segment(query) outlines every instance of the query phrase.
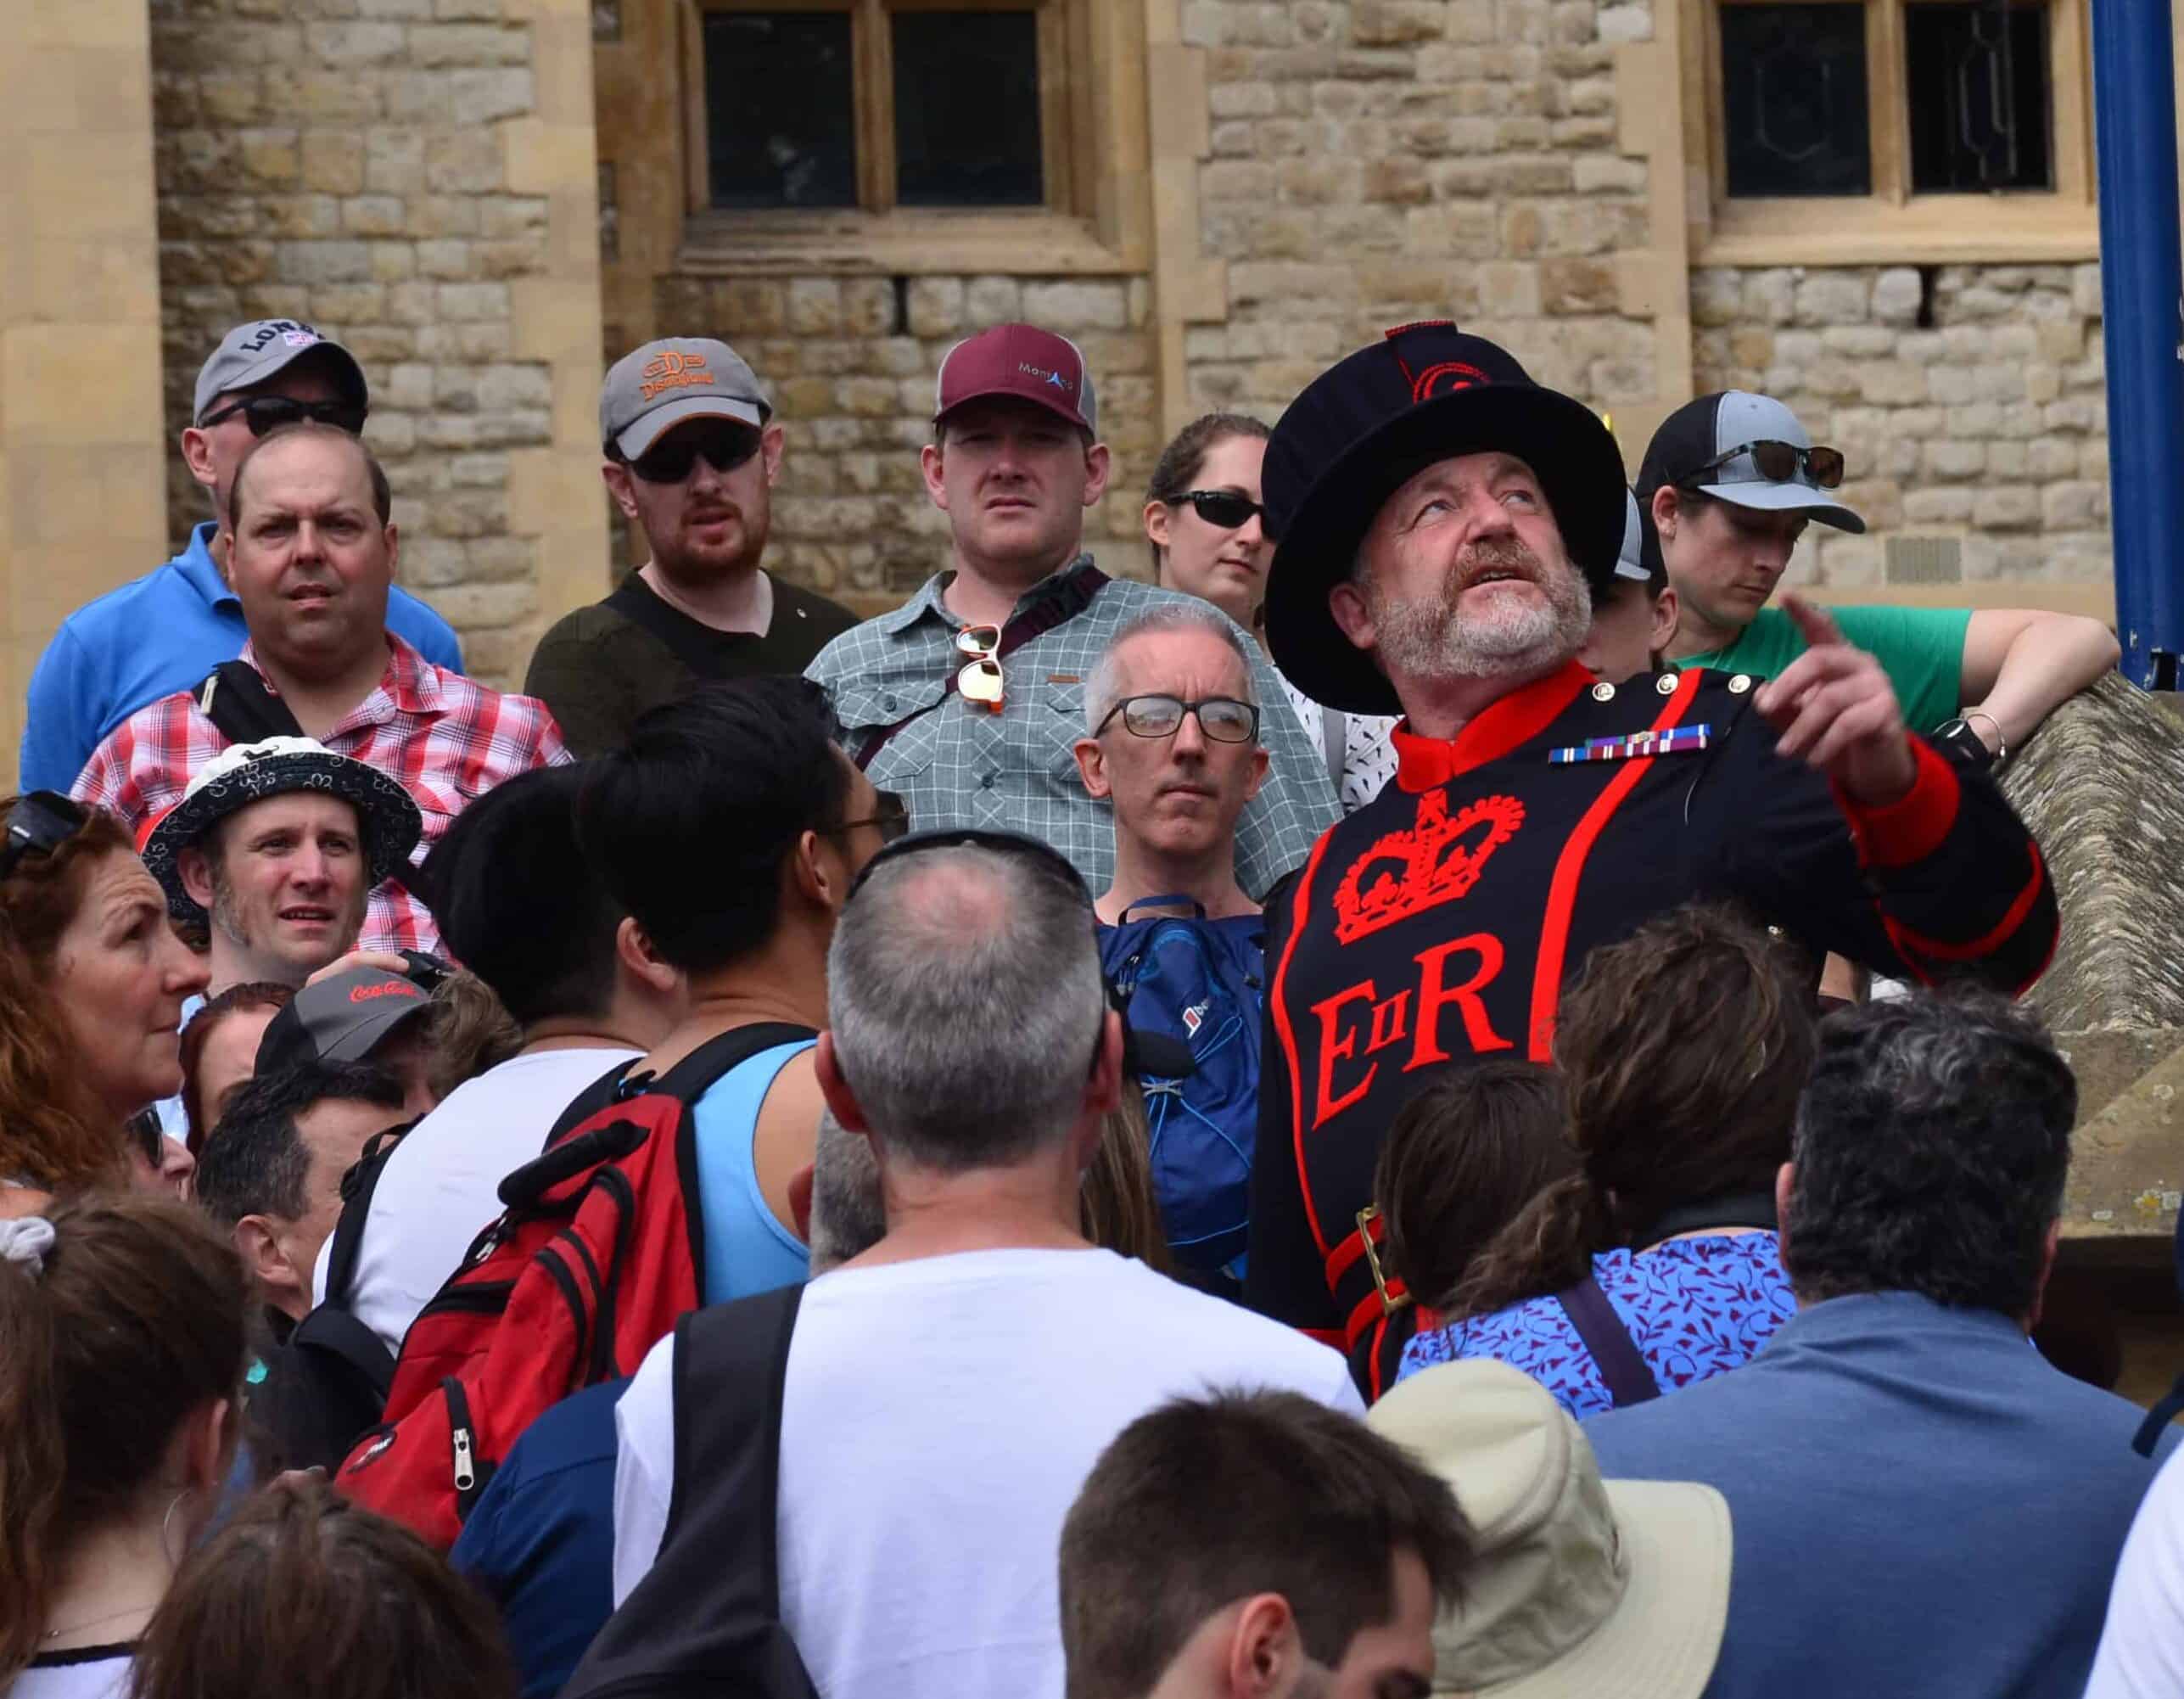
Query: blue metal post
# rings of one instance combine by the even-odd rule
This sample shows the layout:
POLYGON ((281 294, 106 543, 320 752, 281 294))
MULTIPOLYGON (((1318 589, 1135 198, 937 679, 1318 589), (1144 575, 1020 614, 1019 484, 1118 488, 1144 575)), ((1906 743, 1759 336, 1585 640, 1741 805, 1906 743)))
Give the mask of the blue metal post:
POLYGON ((2184 645, 2184 364, 2179 364, 2184 325, 2184 265, 2180 264, 2177 148, 2170 0, 2094 0, 2092 14, 2114 581, 2122 672, 2145 688, 2175 688, 2184 645))

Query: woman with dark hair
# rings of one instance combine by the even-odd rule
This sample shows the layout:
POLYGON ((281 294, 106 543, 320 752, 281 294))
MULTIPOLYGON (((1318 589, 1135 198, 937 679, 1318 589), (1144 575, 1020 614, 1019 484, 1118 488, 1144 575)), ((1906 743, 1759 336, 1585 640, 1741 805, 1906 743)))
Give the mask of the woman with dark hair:
POLYGON ((1548 1186, 1487 1246, 1448 1298, 1446 1325, 1418 1333, 1403 1352, 1401 1375, 1453 1358, 1494 1357, 1532 1375, 1580 1418, 1704 1379, 1746 1361, 1795 1310, 1776 1240, 1773 1193, 1816 1046, 1809 994, 1774 941, 1722 910, 1692 906, 1653 920, 1621 943, 1594 951, 1560 1007, 1554 1047, 1567 1093, 1578 1171, 1548 1186))
POLYGON ((285 1479, 249 1500, 182 1569, 139 1648, 130 1699, 206 1699, 246 1693, 312 1695, 314 1699, 516 1699, 518 1682, 495 1612, 487 1601, 412 1532, 345 1502, 322 1481, 285 1479))
MULTIPOLYGON (((1264 532, 1261 474, 1269 429, 1246 415, 1214 412, 1189 423, 1162 451, 1149 483, 1143 520, 1159 584, 1214 604, 1247 631, 1257 633, 1275 544, 1264 532)), ((1394 772, 1395 761, 1389 735, 1393 719, 1325 709, 1291 687, 1286 694, 1306 733, 1322 749, 1345 810, 1354 810, 1372 799, 1394 772)))
POLYGON ((1352 1373, 1369 1403, 1394 1383, 1403 1349, 1416 1331, 1434 1329, 1473 1263, 1504 1227, 1549 1185, 1575 1172, 1578 1161, 1569 1140, 1567 1102, 1556 1070, 1520 1057, 1503 1056, 1443 1068, 1432 1074, 1394 1116, 1378 1157, 1372 1192, 1380 1236, 1365 1241, 1386 1295, 1388 1326, 1368 1329, 1352 1352, 1352 1373))
POLYGON ((53 1196, 131 1179, 129 1123, 142 1109, 176 1092, 181 1079, 176 1034, 182 1002, 205 985, 208 973, 168 924, 166 897, 137 855, 127 831, 115 817, 50 791, 0 800, 0 1217, 35 1213, 53 1196))
POLYGON ((0 1220, 0 1693, 7 1699, 104 1699, 122 1689, 136 1640, 168 1589, 174 1570, 213 1515, 234 1453, 236 1401, 245 1366, 246 1282, 238 1257, 196 1213, 174 1200, 112 1194, 61 1203, 51 1214, 0 1220))

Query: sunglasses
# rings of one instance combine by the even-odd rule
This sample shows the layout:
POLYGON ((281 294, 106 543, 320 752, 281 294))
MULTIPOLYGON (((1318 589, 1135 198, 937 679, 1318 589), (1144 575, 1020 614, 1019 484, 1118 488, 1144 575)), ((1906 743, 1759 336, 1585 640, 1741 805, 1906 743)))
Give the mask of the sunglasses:
POLYGON ((1028 862, 1061 886, 1066 887, 1089 910, 1092 906, 1092 896, 1080 872, 1061 852, 1040 840, 1011 833, 967 827, 939 829, 900 837, 887 844, 867 861, 851 884, 849 894, 852 899, 879 866, 925 852, 945 849, 970 847, 1012 855, 1028 862))
POLYGON ((711 420, 676 427, 629 465, 636 475, 650 484, 675 484, 686 479, 700 457, 717 474, 728 474, 744 465, 758 453, 762 445, 762 433, 748 426, 711 420))
POLYGON ((1239 529, 1264 512, 1263 505, 1236 491, 1223 490, 1202 490, 1186 492, 1180 499, 1191 504, 1200 519, 1210 525, 1228 530, 1239 529))
POLYGON ((23 794, 10 811, 3 843, 0 841, 0 880, 8 878, 26 855, 49 856, 87 824, 88 811, 69 797, 48 789, 23 794))
POLYGON ((1261 711, 1254 705, 1232 698, 1218 697, 1191 701, 1163 693, 1127 697, 1115 704, 1100 721, 1095 737, 1120 715, 1125 731, 1139 737, 1151 739, 1172 737, 1179 729, 1186 714, 1196 714, 1202 733, 1208 740, 1231 744, 1248 743, 1257 737, 1261 711))
POLYGON ((957 674, 957 691, 966 701, 979 704, 996 714, 1002 712, 1004 679, 1001 665, 996 656, 1002 629, 996 624, 968 626, 957 634, 955 643, 957 652, 971 658, 957 674))
POLYGON ((1761 477, 1772 482, 1806 481, 1821 489, 1834 489, 1843 482, 1846 462, 1841 451, 1823 446, 1806 448, 1780 441, 1761 440, 1739 446, 1697 469, 1688 482, 1695 482, 1740 456, 1749 454, 1761 477), (1808 475, 1801 480, 1797 477, 1800 469, 1808 475))
POLYGON ((262 437, 277 428, 305 420, 333 425, 352 435, 361 435, 368 410, 365 406, 348 401, 308 401, 271 395, 244 399, 199 420, 200 428, 210 428, 241 414, 253 436, 262 437))
POLYGON ((822 829, 822 835, 838 835, 865 826, 876 828, 883 846, 892 844, 906 836, 910 827, 907 801, 898 793, 879 789, 875 801, 876 813, 866 818, 844 821, 822 829))

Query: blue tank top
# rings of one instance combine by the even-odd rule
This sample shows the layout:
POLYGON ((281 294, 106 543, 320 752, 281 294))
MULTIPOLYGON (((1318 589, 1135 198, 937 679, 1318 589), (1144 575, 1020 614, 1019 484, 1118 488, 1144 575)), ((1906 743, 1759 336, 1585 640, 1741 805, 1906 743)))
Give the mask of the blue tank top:
POLYGON ((804 1281, 809 1271, 808 1248, 776 1220, 764 1197, 755 1172, 753 1144, 759 1112, 781 1068, 792 1058, 811 1047, 815 1040, 805 1040, 770 1048, 745 1060, 715 1083, 692 1107, 706 1266, 704 1302, 714 1304, 804 1281))

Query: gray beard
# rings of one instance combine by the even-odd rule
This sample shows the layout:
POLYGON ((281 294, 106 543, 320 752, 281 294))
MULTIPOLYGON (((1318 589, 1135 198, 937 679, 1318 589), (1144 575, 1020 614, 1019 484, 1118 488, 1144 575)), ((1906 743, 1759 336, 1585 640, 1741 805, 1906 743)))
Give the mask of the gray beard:
MULTIPOLYGON (((1426 681, 1533 673, 1577 653, 1590 628, 1592 611, 1589 591, 1582 578, 1569 567, 1543 570, 1520 545, 1515 554, 1483 564, 1532 564, 1548 605, 1523 607, 1489 620, 1464 619, 1459 601, 1465 567, 1453 568, 1437 595, 1419 598, 1383 599, 1369 580, 1366 603, 1375 625, 1378 655, 1387 673, 1426 681)), ((1470 565, 1481 564, 1476 554, 1470 565)))

